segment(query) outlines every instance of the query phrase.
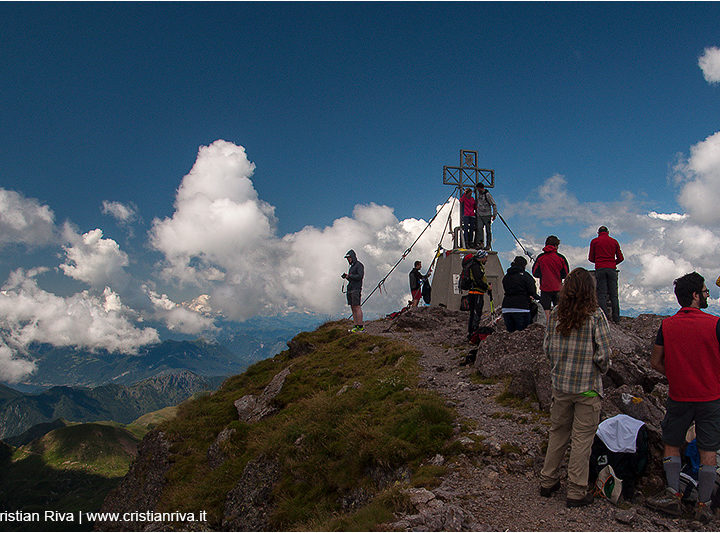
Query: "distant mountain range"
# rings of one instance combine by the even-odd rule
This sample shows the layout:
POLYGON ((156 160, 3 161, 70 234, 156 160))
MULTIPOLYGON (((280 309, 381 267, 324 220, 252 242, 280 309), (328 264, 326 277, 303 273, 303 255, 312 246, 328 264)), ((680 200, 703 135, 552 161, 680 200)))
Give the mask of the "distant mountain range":
POLYGON ((212 380, 186 370, 171 372, 167 371, 129 386, 117 384, 109 384, 91 388, 55 386, 39 394, 23 394, 6 387, 0 388, 0 407, 0 438, 17 436, 39 424, 48 423, 60 418, 74 422, 113 421, 126 424, 147 413, 178 404, 197 393, 216 389, 220 380, 212 380))
POLYGON ((0 402, 4 402, 4 401, 12 399, 22 395, 22 393, 16 390, 4 385, 0 384, 0 402))
POLYGON ((325 321, 325 317, 297 313, 280 317, 257 317, 242 323, 226 322, 221 318, 216 319, 218 330, 213 337, 201 339, 182 339, 168 340, 141 348, 137 354, 111 353, 105 350, 85 350, 72 347, 56 347, 46 344, 31 344, 28 356, 36 362, 37 370, 23 382, 12 386, 0 385, 0 439, 17 436, 39 424, 46 424, 61 418, 75 423, 104 420, 127 423, 146 413, 178 404, 198 392, 216 389, 225 377, 240 373, 253 363, 272 356, 287 348, 286 343, 299 332, 325 321))
POLYGON ((22 383, 26 388, 35 386, 36 390, 57 385, 94 387, 109 383, 123 384, 128 385, 153 376, 163 373, 185 370, 204 376, 228 376, 242 370, 252 363, 252 359, 237 356, 221 345, 200 340, 190 341, 179 341, 170 340, 141 348, 137 354, 111 353, 105 350, 90 351, 69 347, 55 347, 45 344, 31 346, 31 356, 36 362, 37 370, 22 383))
MULTIPOLYGON (((73 347, 57 347, 47 344, 34 344, 29 347, 26 357, 36 362, 37 370, 20 384, 6 384, 20 392, 36 392, 56 385, 94 387, 109 383, 128 385, 163 372, 186 370, 205 377, 228 376, 242 372, 253 363, 273 356, 287 348, 286 343, 298 333, 315 327, 325 321, 326 317, 296 313, 279 317, 256 317, 243 323, 229 322, 217 317, 218 332, 199 340, 158 328, 163 338, 176 337, 157 344, 142 347, 137 354, 111 353, 105 350, 90 350, 73 347)), ((0 401, 9 393, 0 383, 0 401)))

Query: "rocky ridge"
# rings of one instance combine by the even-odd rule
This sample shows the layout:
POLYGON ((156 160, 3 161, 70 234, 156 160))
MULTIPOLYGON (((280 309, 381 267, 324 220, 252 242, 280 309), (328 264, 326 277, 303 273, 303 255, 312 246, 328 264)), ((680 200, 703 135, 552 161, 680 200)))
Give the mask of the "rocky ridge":
MULTIPOLYGON (((717 530, 717 521, 704 526, 687 518, 672 519, 646 509, 643 497, 663 487, 660 459, 659 425, 667 389, 665 378, 649 368, 650 347, 662 317, 650 315, 622 319, 621 325, 612 325, 613 366, 604 379, 603 418, 623 412, 645 421, 650 429, 652 460, 632 502, 621 501, 619 507, 601 500, 586 508, 568 509, 565 505, 565 484, 551 499, 538 496, 538 474, 542 466, 548 431, 547 415, 550 399, 549 367, 542 353, 543 326, 534 325, 522 332, 507 333, 502 325, 478 346, 474 365, 463 365, 472 347, 465 340, 466 313, 433 307, 409 310, 393 320, 385 319, 366 323, 366 333, 404 342, 421 352, 421 386, 438 393, 458 413, 453 441, 458 452, 447 458, 437 455, 426 463, 442 469, 438 482, 427 488, 404 488, 409 509, 381 528, 396 531, 644 531, 717 530), (499 401, 504 395, 511 403, 499 401)), ((278 468, 272 457, 260 457, 249 463, 225 503, 223 530, 264 530, 269 527, 267 517, 273 508, 272 489, 278 468)), ((109 496, 102 510, 153 508, 165 482, 168 443, 157 430, 145 437, 139 457, 119 490, 109 496)), ((238 398, 235 406, 241 420, 252 420, 273 415, 272 399, 282 388, 287 373, 280 372, 260 394, 238 398)), ((232 435, 230 430, 219 433, 208 451, 208 465, 214 469, 225 460, 221 445, 232 435)), ((313 348, 300 336, 289 343, 290 357, 312 352, 313 348)), ((137 524, 144 530, 168 530, 167 523, 137 524)), ((387 482, 407 486, 408 475, 399 475, 387 482)), ((198 529, 199 524, 185 524, 184 529, 198 529)), ((112 529, 111 524, 100 524, 99 529, 112 529)))
POLYGON ((407 490, 415 510, 386 525, 387 530, 423 531, 460 530, 485 531, 650 531, 717 531, 718 521, 703 525, 687 518, 669 518, 644 507, 645 494, 652 494, 662 487, 660 427, 667 390, 667 380, 649 366, 650 350, 662 318, 655 315, 641 315, 636 318, 623 317, 619 325, 611 324, 612 368, 604 378, 603 419, 622 412, 645 421, 649 429, 652 459, 632 502, 621 501, 619 507, 601 500, 586 508, 567 509, 565 505, 565 479, 561 489, 550 498, 539 497, 538 473, 542 467, 548 432, 547 416, 551 399, 549 365, 541 350, 545 326, 535 324, 521 332, 507 333, 501 320, 496 325, 496 331, 479 344, 474 365, 461 365, 472 348, 464 339, 467 313, 435 307, 408 310, 393 321, 383 320, 366 325, 367 332, 403 340, 421 351, 422 379, 425 386, 444 396, 448 405, 455 408, 464 424, 477 428, 468 432, 458 423, 455 439, 468 450, 450 462, 439 456, 432 460, 445 466, 446 472, 437 488, 407 490), (516 407, 498 402, 498 396, 508 395, 524 400, 524 405, 516 407))

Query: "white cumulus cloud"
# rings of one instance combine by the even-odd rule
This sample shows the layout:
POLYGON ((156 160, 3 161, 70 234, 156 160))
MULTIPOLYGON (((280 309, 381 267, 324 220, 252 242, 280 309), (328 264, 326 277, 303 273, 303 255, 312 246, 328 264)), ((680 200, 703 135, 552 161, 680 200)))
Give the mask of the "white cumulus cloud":
POLYGON ((604 225, 617 232, 644 226, 646 216, 639 211, 640 204, 630 191, 622 191, 618 200, 611 202, 592 202, 580 201, 570 189, 568 180, 564 175, 557 174, 550 177, 535 190, 531 198, 506 205, 503 211, 503 217, 532 217, 539 222, 552 228, 567 224, 580 224, 584 226, 582 237, 594 237, 599 226, 604 225))
POLYGON ((273 207, 259 199, 250 179, 255 167, 246 157, 244 148, 221 140, 200 148, 195 165, 183 179, 177 193, 174 216, 162 220, 154 219, 150 235, 150 244, 166 256, 165 275, 183 282, 198 283, 223 280, 228 271, 258 287, 258 296, 272 289, 273 281, 260 273, 243 269, 243 265, 271 267, 268 251, 263 249, 265 243, 274 236, 275 219, 273 207))
POLYGON ((720 132, 717 132, 691 147, 689 157, 676 166, 676 177, 682 185, 678 200, 692 218, 698 222, 706 225, 720 223, 720 212, 717 208, 720 203, 720 132))
POLYGON ((703 55, 699 57, 698 64, 702 71, 706 81, 710 83, 720 83, 720 48, 716 47, 707 47, 704 51, 703 55))
POLYGON ((126 277, 124 269, 129 263, 128 255, 120 249, 119 245, 112 239, 103 238, 103 232, 99 229, 95 229, 80 236, 69 231, 65 232, 71 243, 63 247, 66 257, 65 262, 59 268, 68 276, 88 284, 93 287, 115 286, 124 282, 126 277))
MULTIPOLYGON (((426 226, 427 221, 410 219, 399 222, 390 207, 373 204, 356 206, 352 216, 343 217, 324 228, 307 227, 295 233, 282 236, 277 235, 274 207, 260 199, 251 179, 256 166, 248 160, 244 148, 225 141, 218 141, 200 148, 196 162, 179 187, 172 217, 154 220, 150 236, 151 245, 164 254, 163 273, 166 279, 195 284, 211 295, 213 308, 234 319, 244 319, 257 314, 273 314, 293 309, 303 309, 328 314, 343 312, 345 305, 340 274, 347 270, 345 251, 354 248, 366 268, 364 294, 368 294, 426 226)), ((445 218, 441 217, 418 243, 407 263, 400 268, 403 275, 395 274, 386 285, 387 292, 378 293, 368 305, 368 311, 394 309, 403 305, 408 295, 407 272, 416 258, 429 263, 441 234, 445 218)))
POLYGON ((36 366, 34 362, 24 359, 16 357, 12 349, 5 344, 4 342, 0 341, 0 379, 10 383, 17 383, 32 373, 36 370, 36 366))
POLYGON ((17 192, 0 188, 0 245, 12 243, 20 243, 32 246, 51 244, 55 239, 54 212, 46 205, 42 205, 37 199, 28 198, 17 192))
POLYGON ((647 215, 651 218, 667 221, 681 221, 686 219, 688 215, 687 214, 671 213, 659 213, 652 211, 647 215))
MULTIPOLYGON (((21 355, 30 343, 47 343, 57 346, 75 346, 88 349, 105 349, 111 352, 136 353, 140 346, 159 342, 157 331, 151 328, 136 328, 131 321, 135 313, 123 305, 118 295, 107 287, 100 296, 84 291, 64 298, 40 288, 35 277, 41 270, 25 271, 20 269, 13 272, 0 292, 0 334, 5 345, 11 348, 16 356, 21 355)), ((30 371, 30 365, 16 362, 14 368, 30 371)), ((1 374, 0 379, 7 379, 9 374, 1 374)), ((0 372, 5 367, 0 363, 0 372)))
POLYGON ((217 329, 214 325, 212 318, 203 315, 174 302, 165 294, 160 294, 145 287, 147 295, 155 309, 155 318, 163 321, 170 330, 176 331, 187 334, 196 334, 217 329))

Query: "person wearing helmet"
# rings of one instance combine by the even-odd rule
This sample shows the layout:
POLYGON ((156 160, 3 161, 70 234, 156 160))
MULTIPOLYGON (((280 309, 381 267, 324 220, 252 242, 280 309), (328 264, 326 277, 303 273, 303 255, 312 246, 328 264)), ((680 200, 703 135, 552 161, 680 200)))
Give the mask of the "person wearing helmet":
POLYGON ((363 316, 361 304, 361 297, 362 283, 364 275, 364 265, 358 260, 355 252, 351 249, 346 253, 345 257, 350 265, 347 273, 343 273, 341 277, 348 281, 347 292, 347 302, 351 307, 354 325, 349 331, 354 333, 364 331, 363 316))

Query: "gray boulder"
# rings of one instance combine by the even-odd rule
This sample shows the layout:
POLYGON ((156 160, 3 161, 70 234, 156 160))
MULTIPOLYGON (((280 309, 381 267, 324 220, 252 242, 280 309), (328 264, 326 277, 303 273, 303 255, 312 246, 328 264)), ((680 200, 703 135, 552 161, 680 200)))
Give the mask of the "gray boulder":
POLYGON ((286 379, 290 372, 291 367, 287 367, 275 376, 259 396, 253 395, 247 395, 242 397, 234 402, 240 421, 247 422, 255 422, 272 414, 277 410, 271 403, 274 398, 279 394, 286 379))

